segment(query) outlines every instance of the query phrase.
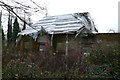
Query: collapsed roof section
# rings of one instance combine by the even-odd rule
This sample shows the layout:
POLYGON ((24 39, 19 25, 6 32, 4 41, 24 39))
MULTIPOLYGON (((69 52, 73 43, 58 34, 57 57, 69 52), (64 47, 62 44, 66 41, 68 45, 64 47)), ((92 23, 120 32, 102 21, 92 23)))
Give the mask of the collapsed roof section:
POLYGON ((49 34, 58 34, 69 33, 67 34, 71 33, 75 33, 76 32, 77 34, 81 32, 83 29, 86 29, 90 32, 88 33, 97 32, 97 28, 96 30, 94 23, 91 18, 89 13, 87 12, 85 13, 79 13, 69 14, 54 16, 50 16, 44 17, 44 18, 40 20, 36 23, 31 26, 34 28, 29 27, 19 33, 19 35, 29 35, 33 37, 34 38, 36 38, 39 32, 44 29, 44 31, 48 33, 49 34))

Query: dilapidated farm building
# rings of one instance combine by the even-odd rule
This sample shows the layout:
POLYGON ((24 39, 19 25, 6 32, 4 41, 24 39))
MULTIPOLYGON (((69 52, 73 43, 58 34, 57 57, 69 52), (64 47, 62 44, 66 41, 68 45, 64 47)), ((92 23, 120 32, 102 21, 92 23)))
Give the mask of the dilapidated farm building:
POLYGON ((97 32, 97 28, 96 30, 94 23, 91 18, 89 13, 87 12, 85 13, 77 13, 69 14, 54 16, 48 16, 43 18, 33 25, 31 26, 33 27, 28 27, 24 30, 19 33, 19 40, 18 38, 19 50, 22 51, 29 51, 41 53, 45 53, 52 52, 54 54, 63 54, 67 55, 71 53, 76 53, 81 54, 82 52, 82 46, 88 46, 92 44, 94 40, 94 36, 92 36, 93 31, 94 32, 97 32))

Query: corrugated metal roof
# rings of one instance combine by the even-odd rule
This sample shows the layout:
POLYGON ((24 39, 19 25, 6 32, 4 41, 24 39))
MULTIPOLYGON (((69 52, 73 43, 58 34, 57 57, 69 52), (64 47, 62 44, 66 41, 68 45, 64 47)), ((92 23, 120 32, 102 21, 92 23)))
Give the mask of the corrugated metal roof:
POLYGON ((95 28, 94 24, 88 12, 86 13, 81 13, 67 14, 55 16, 49 16, 45 17, 34 24, 31 26, 35 29, 29 28, 28 28, 20 32, 19 35, 23 35, 32 34, 37 32, 41 30, 41 27, 43 27, 45 31, 49 34, 59 34, 63 33, 76 32, 82 28, 84 25, 84 28, 88 29, 90 32, 95 31, 96 31, 95 28))

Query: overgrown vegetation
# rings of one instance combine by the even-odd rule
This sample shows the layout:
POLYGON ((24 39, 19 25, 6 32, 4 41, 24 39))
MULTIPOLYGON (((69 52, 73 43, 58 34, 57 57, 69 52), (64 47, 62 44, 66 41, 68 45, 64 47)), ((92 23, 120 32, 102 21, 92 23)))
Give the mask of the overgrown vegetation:
MULTIPOLYGON (((2 73, 3 78, 106 78, 104 79, 108 78, 117 79, 115 80, 120 79, 120 69, 119 65, 120 65, 119 61, 120 51, 119 52, 120 45, 118 44, 99 44, 99 46, 97 45, 93 46, 90 52, 90 53, 85 54, 81 63, 79 59, 78 60, 74 60, 74 58, 70 59, 68 55, 67 59, 65 55, 55 55, 51 53, 45 53, 43 54, 30 52, 26 53, 27 52, 21 53, 19 51, 18 52, 16 47, 13 51, 13 47, 8 47, 4 46, 3 49, 3 69, 2 73)), ((74 57, 74 53, 72 56, 74 57)))
POLYGON ((93 76, 95 75, 99 77, 111 77, 117 80, 118 79, 120 79, 120 65, 119 67, 120 63, 119 64, 120 59, 119 61, 120 51, 119 52, 120 48, 120 45, 116 43, 112 43, 106 44, 108 43, 101 43, 103 44, 98 44, 98 46, 94 46, 91 51, 90 54, 86 54, 85 57, 86 58, 82 61, 86 61, 85 62, 88 67, 89 73, 89 75, 93 76))

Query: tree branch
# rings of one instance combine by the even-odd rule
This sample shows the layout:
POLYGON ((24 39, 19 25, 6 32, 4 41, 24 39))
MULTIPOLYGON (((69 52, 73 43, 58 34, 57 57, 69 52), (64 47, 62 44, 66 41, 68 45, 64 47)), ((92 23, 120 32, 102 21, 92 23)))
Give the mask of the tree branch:
POLYGON ((1 5, 5 7, 8 11, 11 11, 15 16, 16 14, 16 18, 17 17, 26 24, 32 28, 36 30, 36 29, 30 26, 30 24, 29 24, 23 19, 18 15, 16 13, 13 9, 12 7, 1 1, 0 2, 1 3, 3 3, 1 5))

